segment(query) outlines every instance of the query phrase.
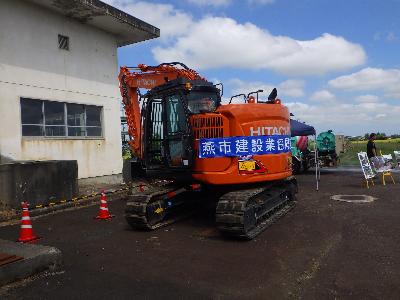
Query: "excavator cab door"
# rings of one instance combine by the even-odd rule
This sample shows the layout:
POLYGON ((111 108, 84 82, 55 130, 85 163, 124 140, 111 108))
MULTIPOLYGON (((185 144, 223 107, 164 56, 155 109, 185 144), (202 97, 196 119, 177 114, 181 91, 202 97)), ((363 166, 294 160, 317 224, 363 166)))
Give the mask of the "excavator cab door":
POLYGON ((167 134, 166 139, 168 155, 167 158, 168 167, 173 168, 188 169, 192 164, 192 158, 193 154, 192 147, 192 141, 189 126, 188 114, 183 101, 185 101, 181 94, 177 93, 166 96, 165 100, 166 110, 166 120, 167 134))
POLYGON ((147 99, 146 111, 144 115, 144 151, 146 170, 188 170, 192 165, 193 160, 192 139, 190 131, 187 111, 183 102, 185 97, 179 92, 175 90, 175 93, 160 94, 152 95, 147 99))

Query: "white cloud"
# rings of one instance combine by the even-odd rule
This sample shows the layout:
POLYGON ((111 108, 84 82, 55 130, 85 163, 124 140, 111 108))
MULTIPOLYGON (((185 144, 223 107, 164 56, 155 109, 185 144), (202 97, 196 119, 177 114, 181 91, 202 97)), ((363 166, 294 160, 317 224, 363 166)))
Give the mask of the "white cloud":
POLYGON ((248 3, 252 5, 262 5, 271 4, 275 2, 275 0, 247 0, 248 3))
POLYGON ((106 0, 105 2, 118 8, 160 29, 161 34, 160 35, 161 40, 167 40, 188 34, 188 28, 192 27, 193 22, 192 15, 177 9, 172 4, 163 4, 140 1, 106 0))
POLYGON ((400 70, 398 69, 365 68, 360 71, 353 73, 349 75, 344 75, 329 81, 329 86, 339 89, 353 91, 370 91, 374 90, 381 91, 387 97, 391 97, 395 98, 400 99, 400 70))
POLYGON ((331 129, 335 132, 341 132, 347 135, 359 135, 368 132, 385 132, 388 134, 398 133, 398 116, 400 113, 400 106, 396 106, 385 103, 362 103, 358 104, 338 103, 334 105, 327 104, 321 105, 312 105, 307 103, 297 102, 283 104, 288 106, 290 111, 299 119, 315 127, 319 132, 331 129), (377 122, 370 122, 373 120, 377 120, 377 122))
POLYGON ((367 94, 369 95, 362 95, 355 98, 356 101, 360 103, 374 103, 378 102, 379 98, 379 97, 375 95, 371 95, 367 94))
POLYGON ((373 38, 375 41, 379 41, 381 38, 381 33, 379 32, 375 32, 373 36, 373 38))
POLYGON ((227 83, 232 87, 231 91, 232 95, 243 93, 247 95, 248 93, 256 91, 262 89, 264 93, 260 93, 259 96, 262 101, 265 101, 270 93, 274 87, 277 88, 278 94, 278 98, 282 98, 286 96, 295 97, 300 97, 304 96, 304 86, 305 84, 303 80, 288 80, 276 85, 270 83, 266 83, 258 81, 253 81, 249 82, 238 79, 232 79, 227 83))
POLYGON ((336 98, 334 94, 327 90, 318 90, 311 95, 310 99, 315 102, 334 102, 336 98))
POLYGON ((391 31, 387 32, 379 32, 379 31, 374 33, 373 38, 375 41, 379 41, 383 39, 389 42, 392 42, 398 40, 398 37, 395 32, 391 31))
POLYGON ((287 80, 279 84, 278 89, 282 95, 285 95, 293 97, 300 97, 304 96, 304 88, 305 82, 302 80, 298 80, 290 79, 292 80, 287 80))
MULTIPOLYGON (((232 4, 232 0, 185 0, 189 3, 191 3, 200 6, 215 6, 213 7, 222 6, 230 6, 228 5, 232 4)), ((275 2, 275 0, 247 0, 248 4, 253 5, 266 5, 271 4, 275 2)))
POLYGON ((390 42, 398 40, 398 39, 397 35, 393 32, 389 32, 386 37, 386 40, 390 42))
POLYGON ((214 7, 221 6, 227 6, 231 4, 231 0, 186 0, 187 2, 201 6, 216 6, 214 7))
MULTIPOLYGON (((159 28, 161 32, 161 40, 165 43, 151 50, 157 62, 174 61, 181 61, 196 69, 236 68, 245 69, 269 69, 286 75, 305 75, 324 74, 331 71, 343 71, 364 64, 366 60, 366 55, 362 47, 343 38, 326 33, 314 39, 301 41, 287 36, 277 36, 251 23, 239 23, 231 18, 206 16, 199 20, 194 20, 191 14, 177 9, 172 5, 130 0, 106 0, 106 2, 119 8, 159 28)), ((190 0, 205 4, 213 2, 217 5, 229 2, 228 0, 190 0)), ((264 5, 268 2, 264 0, 264 5)))
POLYGON ((173 45, 164 47, 160 46, 153 49, 154 56, 158 62, 176 60, 184 61, 189 65, 197 69, 207 69, 231 67, 245 69, 270 69, 288 75, 301 75, 322 74, 332 71, 345 70, 363 64, 367 58, 362 46, 349 42, 343 38, 326 33, 316 39, 304 41, 296 40, 286 36, 275 36, 251 23, 241 24, 230 18, 212 17, 206 17, 199 21, 195 22, 185 35, 180 36, 173 45))

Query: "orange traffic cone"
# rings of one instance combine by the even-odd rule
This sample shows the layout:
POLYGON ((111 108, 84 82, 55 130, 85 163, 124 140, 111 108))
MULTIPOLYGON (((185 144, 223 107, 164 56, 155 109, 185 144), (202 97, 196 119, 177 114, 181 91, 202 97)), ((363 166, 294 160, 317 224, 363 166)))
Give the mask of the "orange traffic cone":
POLYGON ((20 231, 20 235, 18 241, 21 242, 30 242, 39 239, 39 237, 35 236, 32 229, 31 219, 30 219, 28 206, 30 205, 26 202, 22 202, 22 215, 20 231))
POLYGON ((94 218, 97 219, 106 219, 106 220, 110 219, 115 216, 110 214, 108 209, 107 204, 105 193, 104 189, 103 191, 102 189, 101 196, 100 205, 100 209, 97 217, 94 218))

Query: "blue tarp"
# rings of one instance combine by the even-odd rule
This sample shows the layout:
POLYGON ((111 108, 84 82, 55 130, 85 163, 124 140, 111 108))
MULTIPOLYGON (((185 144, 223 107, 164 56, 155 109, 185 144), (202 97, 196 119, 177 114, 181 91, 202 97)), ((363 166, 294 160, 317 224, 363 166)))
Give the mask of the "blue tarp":
POLYGON ((302 136, 315 135, 316 133, 315 129, 311 126, 292 119, 290 119, 291 134, 292 138, 294 136, 302 136))

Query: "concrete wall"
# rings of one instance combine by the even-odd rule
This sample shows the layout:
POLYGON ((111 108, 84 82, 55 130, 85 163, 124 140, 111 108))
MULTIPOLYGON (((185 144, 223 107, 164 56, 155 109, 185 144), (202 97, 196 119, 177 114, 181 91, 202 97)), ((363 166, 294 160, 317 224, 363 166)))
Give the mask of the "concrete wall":
POLYGON ((117 43, 112 35, 22 0, 0 1, 0 158, 2 163, 14 160, 78 160, 79 178, 107 175, 121 173, 122 168, 120 122, 120 98, 117 79, 117 43), (82 139, 22 137, 20 102, 21 97, 103 106, 103 138, 82 139), (70 51, 58 49, 58 34, 70 36, 70 51))
POLYGON ((61 200, 70 200, 79 194, 77 177, 78 169, 76 161, 55 161, 37 162, 32 161, 28 162, 18 162, 0 165, 0 208, 20 208, 22 200, 30 203, 31 207, 38 205, 47 205, 51 202, 58 202, 61 200))

